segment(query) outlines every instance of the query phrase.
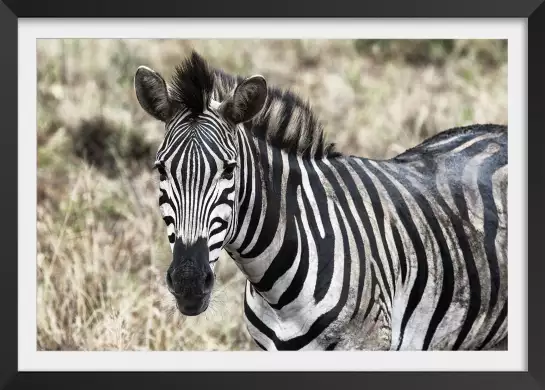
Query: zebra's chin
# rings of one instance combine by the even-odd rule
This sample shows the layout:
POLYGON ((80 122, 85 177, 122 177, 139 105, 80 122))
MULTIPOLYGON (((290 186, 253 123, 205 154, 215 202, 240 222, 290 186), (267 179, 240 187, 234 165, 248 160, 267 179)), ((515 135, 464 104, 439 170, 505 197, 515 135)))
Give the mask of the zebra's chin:
POLYGON ((210 301, 210 294, 209 294, 201 299, 198 299, 194 301, 189 302, 186 300, 182 300, 176 297, 176 306, 178 310, 182 315, 189 316, 196 316, 201 314, 206 311, 209 305, 210 301))

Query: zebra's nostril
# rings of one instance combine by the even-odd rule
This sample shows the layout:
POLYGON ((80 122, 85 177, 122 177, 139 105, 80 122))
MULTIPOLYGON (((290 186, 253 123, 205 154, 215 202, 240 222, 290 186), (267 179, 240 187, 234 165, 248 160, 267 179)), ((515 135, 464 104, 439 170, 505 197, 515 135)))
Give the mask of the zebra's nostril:
POLYGON ((167 285, 170 289, 173 289, 173 283, 172 278, 170 272, 167 271, 166 275, 166 279, 167 285))
POLYGON ((205 287, 206 289, 210 289, 212 286, 214 277, 212 272, 208 272, 205 278, 204 284, 205 282, 205 287))

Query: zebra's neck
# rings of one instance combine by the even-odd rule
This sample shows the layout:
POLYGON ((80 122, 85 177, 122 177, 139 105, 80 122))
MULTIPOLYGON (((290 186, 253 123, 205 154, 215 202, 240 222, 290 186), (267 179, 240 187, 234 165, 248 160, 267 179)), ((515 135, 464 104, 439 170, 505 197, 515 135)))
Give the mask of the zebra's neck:
MULTIPOLYGON (((394 216, 394 202, 377 178, 378 172, 386 168, 381 163, 354 157, 331 155, 318 158, 304 158, 297 154, 285 151, 254 135, 250 128, 239 131, 238 139, 240 172, 236 192, 236 210, 227 250, 249 282, 246 286, 244 309, 251 334, 262 341, 260 334, 265 329, 272 330, 278 337, 274 348, 285 349, 312 348, 325 348, 336 343, 338 329, 348 329, 350 323, 358 324, 367 321, 365 326, 388 328, 391 324, 393 301, 398 285, 399 256, 397 250, 408 251, 395 241, 400 234, 404 243, 408 240, 404 231, 396 228, 401 221, 394 216), (315 333, 324 331, 323 337, 312 341, 315 333), (280 340, 292 340, 285 345, 280 340)), ((355 328, 349 332, 362 330, 355 328)))
POLYGON ((241 130, 238 135, 240 178, 237 184, 237 208, 234 234, 230 243, 226 248, 247 278, 269 302, 275 303, 286 287, 284 283, 290 283, 293 278, 293 271, 297 270, 297 262, 300 255, 303 238, 299 236, 301 229, 301 214, 297 205, 302 176, 295 168, 296 158, 260 139, 251 136, 249 131, 241 130))
POLYGON ((291 209, 292 189, 287 187, 287 181, 291 177, 289 160, 288 154, 260 139, 250 136, 246 131, 241 130, 238 137, 239 149, 239 166, 240 172, 236 195, 236 218, 232 240, 226 249, 232 254, 241 269, 251 282, 258 284, 276 258, 284 251, 284 264, 290 261, 289 257, 294 257, 298 245, 290 229, 294 215, 288 215, 288 209, 291 209))
MULTIPOLYGON (((334 268, 334 260, 339 258, 339 253, 349 253, 360 249, 339 247, 345 245, 354 246, 339 239, 346 236, 342 229, 347 214, 355 212, 347 207, 342 207, 337 197, 346 192, 347 188, 341 188, 331 160, 327 157, 319 159, 306 158, 284 151, 257 137, 252 136, 251 130, 239 132, 239 152, 240 180, 237 184, 237 208, 235 226, 231 241, 226 248, 254 288, 276 309, 291 303, 300 308, 310 303, 323 300, 331 286, 341 277, 334 268), (299 302, 293 304, 296 298, 299 302)), ((372 199, 362 200, 370 204, 372 199)), ((355 254, 354 261, 360 256, 355 254)))

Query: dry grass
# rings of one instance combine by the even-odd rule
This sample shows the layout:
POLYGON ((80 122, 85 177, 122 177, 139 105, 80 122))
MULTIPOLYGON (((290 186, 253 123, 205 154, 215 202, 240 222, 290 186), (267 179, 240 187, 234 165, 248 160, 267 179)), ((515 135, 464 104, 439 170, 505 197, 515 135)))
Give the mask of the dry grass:
POLYGON ((164 273, 170 261, 170 250, 157 205, 157 179, 150 169, 163 129, 139 108, 132 87, 132 79, 137 65, 146 64, 169 77, 175 65, 194 48, 214 64, 232 72, 263 74, 272 83, 293 89, 309 100, 341 151, 378 158, 391 156, 443 129, 475 122, 507 123, 507 68, 505 43, 489 41, 436 41, 432 42, 370 41, 292 41, 42 40, 38 42, 38 283, 37 304, 38 350, 254 350, 242 321, 243 280, 238 270, 226 256, 218 265, 218 286, 211 307, 203 317, 183 319, 176 311, 164 286, 164 273))

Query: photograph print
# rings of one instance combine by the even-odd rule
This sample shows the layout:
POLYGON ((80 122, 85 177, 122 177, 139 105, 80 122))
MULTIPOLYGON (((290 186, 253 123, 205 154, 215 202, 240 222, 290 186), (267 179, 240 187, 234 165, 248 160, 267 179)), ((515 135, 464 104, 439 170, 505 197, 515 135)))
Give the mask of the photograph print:
POLYGON ((507 40, 403 39, 260 40, 108 39, 37 39, 37 351, 360 351, 507 350, 508 256, 507 232, 508 150, 507 40))

